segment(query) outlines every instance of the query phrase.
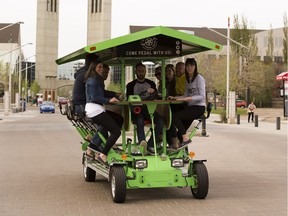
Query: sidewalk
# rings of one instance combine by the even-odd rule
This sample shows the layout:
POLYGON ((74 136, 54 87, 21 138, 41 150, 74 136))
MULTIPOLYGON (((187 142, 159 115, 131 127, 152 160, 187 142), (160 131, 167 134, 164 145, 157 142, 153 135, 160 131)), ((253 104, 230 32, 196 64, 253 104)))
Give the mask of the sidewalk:
POLYGON ((6 116, 4 112, 4 109, 0 109, 0 123, 2 122, 13 121, 20 120, 26 118, 30 118, 36 116, 39 112, 39 107, 35 107, 31 106, 32 107, 27 107, 26 111, 22 112, 12 113, 14 112, 9 112, 9 115, 6 116))
MULTIPOLYGON (((221 117, 217 114, 211 114, 209 118, 208 120, 207 118, 207 124, 220 124, 238 128, 248 128, 260 130, 264 131, 268 133, 269 132, 275 133, 275 132, 287 134, 288 132, 288 119, 287 117, 283 117, 283 113, 280 112, 284 110, 268 108, 260 108, 262 109, 258 109, 255 115, 258 115, 258 127, 255 126, 255 122, 256 121, 248 123, 248 119, 247 115, 241 116, 240 119, 240 124, 237 124, 237 116, 235 119, 235 124, 233 124, 219 123, 221 117), (276 118, 280 116, 280 130, 277 130, 277 122, 276 118)), ((254 115, 254 119, 255 121, 255 116, 254 115)), ((209 127, 206 129, 209 130, 209 127)))

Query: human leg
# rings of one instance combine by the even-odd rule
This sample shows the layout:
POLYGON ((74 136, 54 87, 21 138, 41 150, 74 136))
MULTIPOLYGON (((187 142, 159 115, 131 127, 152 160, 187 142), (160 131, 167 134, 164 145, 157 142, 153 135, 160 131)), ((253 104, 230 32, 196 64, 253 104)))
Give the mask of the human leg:
POLYGON ((117 113, 107 110, 106 109, 106 113, 110 116, 111 116, 113 120, 117 123, 118 126, 121 130, 124 121, 123 117, 117 113))
MULTIPOLYGON (((156 142, 159 139, 161 134, 162 134, 164 125, 165 122, 163 117, 157 112, 154 112, 154 118, 155 128, 155 132, 156 142)), ((154 146, 153 141, 153 130, 151 134, 151 135, 148 141, 148 148, 154 146)))
MULTIPOLYGON (((107 114, 111 116, 118 125, 118 126, 121 130, 124 120, 124 119, 120 114, 107 110, 106 109, 107 114)), ((118 148, 115 142, 115 146, 114 144, 113 149, 116 149, 117 151, 118 148)), ((108 136, 108 131, 107 133, 107 135, 106 140, 108 136)))
POLYGON ((172 122, 178 130, 179 134, 181 135, 183 140, 181 144, 180 142, 180 148, 181 148, 190 143, 192 141, 188 139, 190 138, 186 132, 188 127, 188 122, 190 122, 190 124, 196 119, 203 115, 205 111, 205 107, 203 106, 188 106, 181 110, 180 110, 174 113, 172 118, 172 122), (182 123, 185 122, 184 124, 182 123))
POLYGON ((100 125, 108 131, 110 132, 110 136, 107 138, 105 147, 104 148, 102 154, 100 154, 100 158, 101 157, 103 161, 106 161, 106 156, 109 151, 116 142, 119 137, 120 137, 121 133, 121 131, 118 125, 110 115, 109 115, 105 112, 102 113, 92 118, 94 122, 95 122, 100 125))
POLYGON ((133 119, 135 123, 137 128, 136 129, 138 141, 138 143, 139 145, 141 141, 145 140, 144 122, 144 117, 142 111, 141 112, 133 117, 133 119))

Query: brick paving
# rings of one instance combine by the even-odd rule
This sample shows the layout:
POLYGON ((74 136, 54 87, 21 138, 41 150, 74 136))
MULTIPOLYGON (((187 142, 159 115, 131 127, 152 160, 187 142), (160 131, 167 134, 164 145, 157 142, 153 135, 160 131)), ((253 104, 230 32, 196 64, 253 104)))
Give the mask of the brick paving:
POLYGON ((268 122, 261 119, 257 128, 241 119, 241 125, 214 124, 215 115, 207 121, 207 137, 195 136, 190 149, 196 152, 196 159, 208 159, 206 164, 209 174, 210 186, 208 195, 205 200, 197 200, 192 197, 190 188, 172 188, 128 190, 125 204, 116 204, 112 202, 110 192, 110 185, 104 177, 97 175, 96 182, 85 182, 82 174, 80 137, 65 117, 58 114, 40 114, 36 108, 23 113, 13 115, 8 118, 2 117, 0 111, 0 131, 0 216, 48 215, 47 216, 81 215, 85 216, 94 215, 140 216, 147 215, 152 216, 159 215, 184 215, 209 216, 213 215, 226 216, 236 215, 243 216, 287 216, 287 121, 283 120, 281 126, 281 130, 276 130, 273 122, 268 122))

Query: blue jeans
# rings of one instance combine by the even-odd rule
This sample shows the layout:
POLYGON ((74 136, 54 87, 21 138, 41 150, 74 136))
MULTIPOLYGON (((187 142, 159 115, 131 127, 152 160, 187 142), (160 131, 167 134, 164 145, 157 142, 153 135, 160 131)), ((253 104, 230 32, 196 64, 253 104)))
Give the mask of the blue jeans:
MULTIPOLYGON (((150 116, 147 109, 142 109, 140 113, 136 115, 135 113, 134 117, 133 115, 134 121, 137 127, 137 131, 138 143, 140 144, 141 141, 145 140, 145 135, 144 126, 145 124, 144 120, 150 119, 150 116)), ((156 141, 157 141, 162 133, 164 125, 165 122, 163 117, 157 112, 155 110, 154 114, 155 132, 156 141)), ((154 146, 153 139, 153 130, 152 133, 147 143, 148 143, 148 147, 152 147, 154 146)))
MULTIPOLYGON (((91 141, 93 144, 97 145, 101 145, 102 141, 100 137, 97 132, 96 132, 93 137, 91 141)), ((101 125, 98 130, 107 140, 108 134, 107 130, 104 130, 104 129, 101 125)))

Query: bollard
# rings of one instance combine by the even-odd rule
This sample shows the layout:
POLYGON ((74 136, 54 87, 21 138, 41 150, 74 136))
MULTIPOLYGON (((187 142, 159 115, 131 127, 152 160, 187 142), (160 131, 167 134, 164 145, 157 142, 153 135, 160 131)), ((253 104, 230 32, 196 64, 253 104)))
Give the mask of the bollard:
POLYGON ((237 114, 237 124, 240 124, 240 114, 237 114))
POLYGON ((203 118, 202 121, 202 127, 201 136, 203 136, 207 137, 206 128, 206 118, 203 118))
POLYGON ((280 127, 281 121, 280 117, 276 117, 276 130, 280 130, 280 127))
POLYGON ((258 127, 258 115, 255 115, 255 127, 258 127))

